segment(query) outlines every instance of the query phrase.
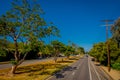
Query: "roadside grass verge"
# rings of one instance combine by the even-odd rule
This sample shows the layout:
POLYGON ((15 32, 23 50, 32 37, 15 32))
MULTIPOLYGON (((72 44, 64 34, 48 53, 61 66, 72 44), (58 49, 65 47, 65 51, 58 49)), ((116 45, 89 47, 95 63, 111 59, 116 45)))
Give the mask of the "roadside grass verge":
POLYGON ((74 56, 70 57, 70 59, 64 58, 59 58, 56 64, 53 60, 51 60, 42 62, 35 64, 28 65, 26 66, 22 66, 17 68, 16 73, 14 76, 10 76, 8 73, 10 69, 8 69, 0 70, 0 80, 43 80, 48 77, 59 71, 65 67, 68 66, 79 59, 79 57, 72 57, 74 56))

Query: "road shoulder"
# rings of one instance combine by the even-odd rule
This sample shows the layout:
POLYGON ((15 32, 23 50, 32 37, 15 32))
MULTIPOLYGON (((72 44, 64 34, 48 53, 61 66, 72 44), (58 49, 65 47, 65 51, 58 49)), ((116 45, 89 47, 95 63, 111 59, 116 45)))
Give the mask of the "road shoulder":
MULTIPOLYGON (((120 80, 120 71, 118 71, 113 69, 112 68, 110 72, 108 72, 108 68, 106 66, 100 65, 100 68, 106 73, 114 80, 120 80)), ((99 64, 101 63, 95 62, 93 63, 95 64, 99 64)))
POLYGON ((111 70, 109 73, 107 67, 103 66, 101 66, 102 69, 114 79, 112 80, 120 80, 120 71, 119 71, 112 69, 111 70))

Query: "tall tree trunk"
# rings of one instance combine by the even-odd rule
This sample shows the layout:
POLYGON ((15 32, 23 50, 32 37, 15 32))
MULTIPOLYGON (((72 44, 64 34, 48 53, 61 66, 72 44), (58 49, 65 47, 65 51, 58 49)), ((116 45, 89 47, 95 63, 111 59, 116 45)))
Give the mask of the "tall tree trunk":
POLYGON ((12 65, 12 68, 10 72, 11 74, 15 74, 15 72, 17 68, 18 65, 12 65))
POLYGON ((54 60, 56 64, 57 61, 57 56, 54 56, 54 60))
POLYGON ((11 75, 15 74, 15 72, 17 68, 17 67, 19 64, 20 59, 19 58, 18 45, 16 36, 14 34, 14 39, 15 51, 14 55, 15 61, 16 62, 18 62, 14 64, 14 62, 11 69, 10 74, 13 74, 11 75))
POLYGON ((118 48, 120 48, 120 42, 117 43, 118 48))
POLYGON ((57 57, 58 53, 56 52, 58 52, 55 48, 55 53, 54 58, 55 64, 57 61, 57 57))
POLYGON ((68 60, 70 56, 67 56, 67 58, 68 60))
POLYGON ((15 64, 13 65, 12 66, 10 73, 12 74, 15 74, 15 72, 18 66, 23 62, 24 62, 25 58, 27 54, 25 54, 23 58, 24 59, 18 60, 20 61, 15 64))
POLYGON ((14 39, 15 51, 15 52, 14 56, 16 61, 20 60, 19 59, 19 57, 18 46, 17 39, 15 37, 14 39))
POLYGON ((15 59, 15 62, 18 62, 14 64, 13 65, 10 72, 12 75, 16 73, 15 72, 18 66, 24 61, 26 56, 27 56, 28 53, 25 54, 21 60, 20 58, 20 54, 18 50, 18 45, 16 37, 14 39, 15 51, 14 55, 15 59))

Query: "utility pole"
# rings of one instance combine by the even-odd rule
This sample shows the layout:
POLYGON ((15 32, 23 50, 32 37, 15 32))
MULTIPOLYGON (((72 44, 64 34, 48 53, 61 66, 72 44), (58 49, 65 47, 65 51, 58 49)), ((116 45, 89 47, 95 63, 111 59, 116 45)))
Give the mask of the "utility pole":
POLYGON ((103 20, 101 21, 106 23, 106 42, 107 52, 108 64, 108 71, 109 73, 111 69, 111 65, 110 52, 110 45, 108 39, 108 28, 109 30, 108 26, 109 28, 108 22, 112 22, 114 20, 103 20))

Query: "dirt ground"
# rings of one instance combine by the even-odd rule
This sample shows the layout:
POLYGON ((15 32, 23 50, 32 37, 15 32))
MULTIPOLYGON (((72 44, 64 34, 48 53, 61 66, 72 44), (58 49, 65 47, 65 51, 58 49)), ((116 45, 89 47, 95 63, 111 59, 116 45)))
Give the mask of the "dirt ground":
POLYGON ((114 79, 112 80, 120 80, 120 71, 114 70, 112 68, 110 72, 108 72, 108 68, 103 66, 100 67, 103 68, 105 71, 106 72, 114 79))

